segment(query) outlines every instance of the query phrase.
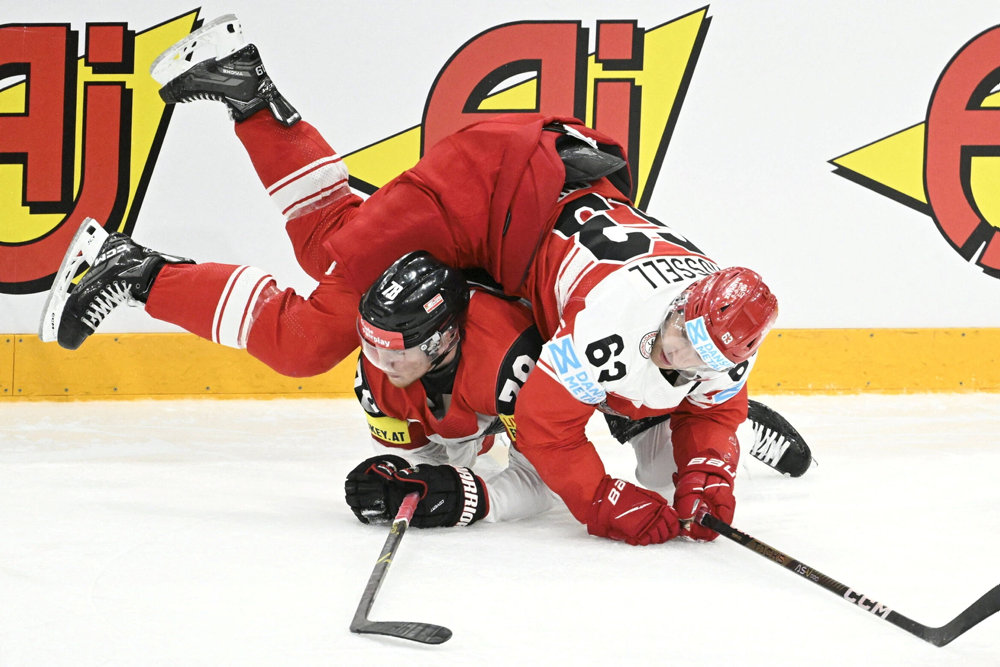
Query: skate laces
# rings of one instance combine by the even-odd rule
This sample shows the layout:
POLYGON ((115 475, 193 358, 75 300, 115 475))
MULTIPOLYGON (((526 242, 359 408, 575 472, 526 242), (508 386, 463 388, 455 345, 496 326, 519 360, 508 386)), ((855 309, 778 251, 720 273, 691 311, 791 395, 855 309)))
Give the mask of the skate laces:
POLYGON ((107 316, 116 308, 121 305, 130 305, 134 302, 128 283, 121 281, 114 281, 107 286, 101 289, 87 308, 81 319, 86 324, 95 331, 107 316))
POLYGON ((777 462, 791 444, 789 440, 783 436, 780 432, 772 430, 760 423, 754 423, 753 428, 755 436, 755 440, 752 451, 753 456, 763 461, 777 462))
POLYGON ((215 93, 203 92, 198 92, 185 95, 178 100, 179 102, 184 103, 199 100, 206 100, 224 102, 228 101, 223 95, 215 93))

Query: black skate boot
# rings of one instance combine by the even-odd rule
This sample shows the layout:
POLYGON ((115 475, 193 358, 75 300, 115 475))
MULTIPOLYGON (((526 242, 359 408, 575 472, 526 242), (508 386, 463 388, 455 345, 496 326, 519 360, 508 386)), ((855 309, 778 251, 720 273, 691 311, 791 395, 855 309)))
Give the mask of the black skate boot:
MULTIPOLYGON (((754 437, 749 449, 750 455, 785 476, 796 477, 802 476, 809 468, 813 461, 810 447, 796 429, 781 415, 769 407, 755 400, 748 400, 748 414, 746 423, 752 428, 754 437)), ((604 413, 612 436, 623 444, 652 427, 669 419, 669 415, 653 416, 636 420, 604 413)))
POLYGON ((202 61, 171 80, 159 90, 160 96, 166 103, 176 103, 204 99, 220 101, 226 104, 234 121, 240 122, 266 107, 276 119, 287 127, 301 120, 301 116, 279 92, 271 79, 267 74, 255 45, 248 44, 231 54, 221 58, 202 61))
POLYGON ((748 421, 752 426, 755 438, 749 454, 787 476, 798 477, 804 474, 813 462, 811 451, 808 445, 795 428, 780 414, 760 402, 748 400, 748 421))
POLYGON ((191 260, 158 253, 136 244, 129 236, 118 233, 109 234, 94 220, 86 219, 71 244, 48 297, 39 333, 40 338, 46 342, 56 340, 62 348, 75 350, 93 333, 113 310, 122 305, 136 306, 145 303, 154 280, 163 266, 169 264, 195 263, 191 260), (85 261, 91 267, 71 292, 72 280, 85 261))

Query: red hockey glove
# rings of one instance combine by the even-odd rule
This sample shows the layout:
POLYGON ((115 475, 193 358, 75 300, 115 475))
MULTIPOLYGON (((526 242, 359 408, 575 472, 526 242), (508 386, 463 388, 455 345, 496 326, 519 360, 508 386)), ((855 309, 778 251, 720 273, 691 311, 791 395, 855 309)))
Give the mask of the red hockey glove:
POLYGON ((713 541, 719 534, 693 521, 696 508, 705 507, 710 514, 727 523, 731 523, 734 515, 735 503, 733 492, 734 474, 729 465, 717 458, 695 457, 674 476, 675 487, 674 506, 681 521, 685 523, 681 531, 682 535, 700 541, 713 541))
POLYGON ((605 476, 598 489, 591 507, 587 523, 588 532, 592 535, 623 541, 631 545, 646 545, 664 542, 677 536, 680 528, 677 513, 661 495, 622 480, 605 476))

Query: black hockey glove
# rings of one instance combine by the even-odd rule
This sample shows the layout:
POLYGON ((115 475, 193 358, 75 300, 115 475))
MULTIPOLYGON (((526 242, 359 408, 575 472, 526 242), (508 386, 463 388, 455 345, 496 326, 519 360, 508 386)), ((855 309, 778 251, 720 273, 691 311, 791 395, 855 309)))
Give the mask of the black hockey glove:
POLYGON ((345 483, 345 498, 348 505, 360 521, 366 524, 391 522, 394 518, 404 494, 399 494, 393 506, 390 500, 390 489, 399 484, 393 480, 397 471, 409 468, 410 464, 401 457, 393 455, 384 455, 368 458, 348 473, 345 483))
POLYGON ((387 523, 393 520, 405 495, 415 491, 420 493, 421 497, 410 524, 417 528, 469 525, 482 518, 488 513, 489 505, 488 497, 483 480, 466 467, 458 468, 448 465, 423 465, 411 467, 404 458, 393 455, 383 455, 367 459, 353 469, 345 479, 345 500, 361 523, 387 523))
POLYGON ((390 489, 389 496, 393 512, 397 509, 405 495, 414 491, 421 492, 421 497, 410 524, 417 528, 463 526, 469 525, 485 516, 489 509, 489 499, 483 480, 468 468, 448 465, 420 465, 398 471, 395 476, 398 487, 390 489))

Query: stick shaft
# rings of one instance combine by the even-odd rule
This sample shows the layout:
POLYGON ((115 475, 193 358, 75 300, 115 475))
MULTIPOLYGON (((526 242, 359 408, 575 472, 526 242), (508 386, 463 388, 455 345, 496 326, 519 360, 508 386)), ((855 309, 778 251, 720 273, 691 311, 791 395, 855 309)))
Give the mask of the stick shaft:
POLYGON ((771 546, 731 526, 709 514, 705 514, 699 522, 705 526, 776 563, 835 594, 851 601, 874 614, 884 618, 891 610, 866 596, 856 592, 848 586, 828 576, 771 546), (859 603, 862 599, 867 601, 868 607, 859 603))
POLYGON ((416 508, 419 498, 419 493, 415 492, 405 496, 394 519, 389 533, 367 583, 352 622, 352 626, 365 622, 390 565, 393 555, 402 539, 416 508))
POLYGON ((706 512, 698 517, 698 522, 746 548, 775 562, 881 619, 885 620, 910 633, 937 646, 943 646, 986 618, 1000 610, 1000 586, 996 586, 947 624, 938 628, 923 625, 891 609, 887 606, 867 596, 739 530, 706 512))

